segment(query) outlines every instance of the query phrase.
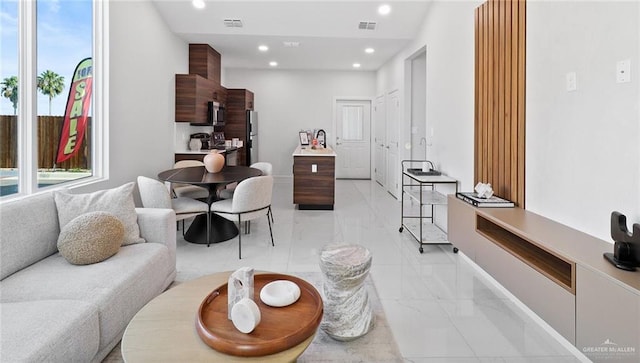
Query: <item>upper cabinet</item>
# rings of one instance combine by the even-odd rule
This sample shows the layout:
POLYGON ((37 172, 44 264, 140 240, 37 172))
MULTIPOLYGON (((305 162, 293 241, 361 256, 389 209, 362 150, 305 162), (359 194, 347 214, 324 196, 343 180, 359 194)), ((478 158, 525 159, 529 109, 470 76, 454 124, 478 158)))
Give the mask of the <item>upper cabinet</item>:
POLYGON ((215 85, 213 81, 202 77, 196 74, 177 74, 175 81, 175 122, 207 123, 207 110, 208 102, 213 100, 213 92, 215 85))
POLYGON ((237 110, 244 112, 244 111, 249 110, 254 111, 254 95, 252 91, 245 89, 227 89, 228 99, 228 107, 237 110))
POLYGON ((214 82, 219 85, 221 84, 221 55, 214 49, 207 44, 189 44, 189 74, 197 74, 214 82))
POLYGON ((220 84, 221 64, 221 55, 207 44, 189 44, 189 74, 176 74, 175 83, 175 121, 180 122, 201 123, 206 124, 208 120, 208 102, 215 101, 222 105, 226 104, 227 90, 220 84))

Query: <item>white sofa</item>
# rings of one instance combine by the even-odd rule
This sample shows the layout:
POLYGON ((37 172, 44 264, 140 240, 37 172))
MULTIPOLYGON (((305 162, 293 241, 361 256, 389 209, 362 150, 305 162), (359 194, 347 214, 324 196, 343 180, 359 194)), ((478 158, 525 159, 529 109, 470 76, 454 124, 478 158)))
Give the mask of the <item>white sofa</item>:
POLYGON ((57 252, 57 240, 60 230, 53 193, 46 193, 14 201, 5 202, 0 207, 0 362, 100 362, 120 340, 128 323, 145 304, 165 290, 176 276, 175 249, 176 245, 175 214, 171 209, 136 208, 140 234, 147 242, 124 246, 113 256, 104 261, 88 265, 72 265, 57 252))

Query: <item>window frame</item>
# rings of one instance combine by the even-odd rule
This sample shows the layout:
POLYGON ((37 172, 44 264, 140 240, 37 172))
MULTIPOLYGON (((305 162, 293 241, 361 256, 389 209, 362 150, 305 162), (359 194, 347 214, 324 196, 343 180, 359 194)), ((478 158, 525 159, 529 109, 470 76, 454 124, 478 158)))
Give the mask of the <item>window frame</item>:
POLYGON ((92 0, 92 19, 93 23, 92 46, 93 72, 92 120, 91 149, 92 157, 91 164, 92 176, 40 188, 37 183, 38 164, 37 157, 37 89, 36 85, 37 69, 37 0, 31 1, 18 1, 18 95, 19 99, 17 120, 18 156, 18 192, 0 197, 0 202, 21 198, 62 188, 75 188, 105 181, 109 179, 109 141, 108 93, 109 21, 109 1, 92 0))

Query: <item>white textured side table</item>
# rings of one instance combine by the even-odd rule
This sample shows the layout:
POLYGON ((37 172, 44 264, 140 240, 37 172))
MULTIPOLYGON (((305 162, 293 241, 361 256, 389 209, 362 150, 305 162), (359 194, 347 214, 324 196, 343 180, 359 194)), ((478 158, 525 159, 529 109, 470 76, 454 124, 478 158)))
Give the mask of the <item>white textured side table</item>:
POLYGON ((329 336, 337 340, 346 341, 352 340, 367 334, 374 325, 374 317, 364 282, 370 270, 372 259, 370 251, 362 246, 353 244, 343 245, 332 244, 324 247, 320 255, 320 266, 323 276, 324 308, 324 315, 321 327, 329 336))

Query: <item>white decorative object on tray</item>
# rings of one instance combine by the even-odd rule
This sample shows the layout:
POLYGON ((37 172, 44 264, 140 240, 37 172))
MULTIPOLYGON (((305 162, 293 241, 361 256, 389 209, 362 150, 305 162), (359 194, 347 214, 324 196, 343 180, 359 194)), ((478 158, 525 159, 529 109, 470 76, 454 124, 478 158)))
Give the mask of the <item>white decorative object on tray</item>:
POLYGON ((231 314, 231 319, 235 327, 241 332, 247 334, 253 331, 260 322, 261 318, 261 314, 258 305, 251 299, 247 298, 243 298, 232 307, 231 314))
POLYGON ((280 307, 287 306, 295 302, 299 299, 301 292, 299 286, 294 282, 286 280, 276 280, 269 283, 263 287, 260 293, 260 300, 267 305, 274 307, 280 307))
POLYGON ((247 267, 242 267, 231 274, 228 280, 228 319, 232 320, 232 309, 241 299, 246 298, 253 300, 254 296, 254 272, 253 268, 247 267))

